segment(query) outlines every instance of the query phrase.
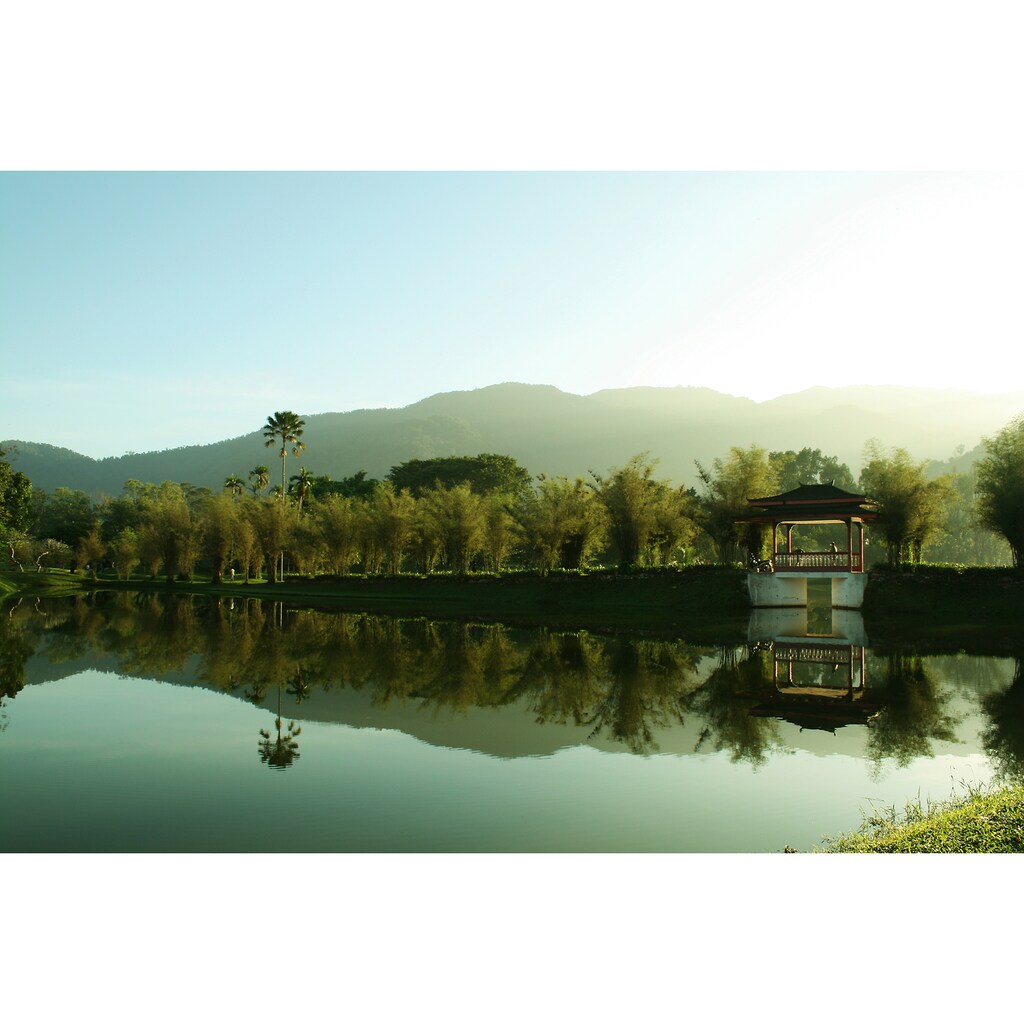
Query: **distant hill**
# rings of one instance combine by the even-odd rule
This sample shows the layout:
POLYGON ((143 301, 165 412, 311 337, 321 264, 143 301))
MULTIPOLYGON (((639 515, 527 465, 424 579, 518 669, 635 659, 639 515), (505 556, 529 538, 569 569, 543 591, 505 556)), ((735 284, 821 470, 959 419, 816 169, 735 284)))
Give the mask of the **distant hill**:
MULTIPOLYGON (((621 465, 633 455, 644 450, 660 460, 658 475, 688 485, 696 483, 695 460, 708 464, 734 446, 758 444, 770 450, 818 448, 859 472, 865 442, 876 437, 885 447, 906 447, 916 459, 949 460, 960 445, 972 454, 983 436, 992 435, 1024 411, 1024 392, 993 397, 955 391, 893 387, 816 388, 760 403, 696 387, 614 389, 580 397, 549 386, 506 383, 475 390, 436 394, 404 408, 305 415, 307 449, 301 460, 289 458, 289 475, 302 465, 337 479, 365 469, 371 477, 383 477, 392 466, 409 459, 492 452, 512 455, 533 474, 576 476, 621 465)), ((246 475, 256 463, 279 468, 275 451, 265 448, 260 431, 206 445, 95 460, 64 448, 18 440, 0 442, 12 463, 42 489, 70 486, 97 495, 120 493, 125 480, 172 480, 219 488, 228 474, 246 475)))

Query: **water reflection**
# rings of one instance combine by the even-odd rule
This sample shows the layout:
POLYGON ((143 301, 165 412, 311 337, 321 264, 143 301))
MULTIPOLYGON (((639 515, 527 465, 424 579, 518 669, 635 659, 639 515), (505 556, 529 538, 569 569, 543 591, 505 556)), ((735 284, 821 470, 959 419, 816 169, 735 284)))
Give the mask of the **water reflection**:
POLYGON ((957 742, 956 726, 962 717, 949 710, 951 693, 940 688, 921 656, 902 653, 891 653, 886 656, 879 690, 885 713, 878 718, 869 734, 869 753, 873 760, 890 759, 900 766, 908 765, 914 758, 932 756, 934 741, 957 742))
POLYGON ((763 650, 755 646, 742 656, 734 649, 722 649, 718 652, 717 663, 704 682, 690 694, 689 708, 704 720, 695 750, 727 752, 734 762, 745 761, 756 767, 765 762, 770 752, 783 747, 778 722, 750 714, 752 703, 757 700, 767 684, 763 650))
POLYGON ((287 729, 283 730, 283 720, 281 711, 282 687, 278 682, 277 689, 277 713, 274 720, 275 736, 265 729, 260 730, 259 754, 261 762, 276 770, 282 770, 288 767, 299 757, 297 737, 301 732, 301 728, 293 721, 289 722, 287 729))
POLYGON ((771 680, 769 691, 750 695, 761 700, 750 710, 753 716, 784 719, 804 729, 835 730, 846 725, 863 725, 879 718, 885 703, 878 689, 867 686, 867 638, 860 612, 813 605, 791 609, 756 609, 749 620, 748 637, 754 652, 763 652, 767 659, 771 680))
MULTIPOLYGON (((791 749, 795 735, 862 731, 864 755, 875 762, 901 765, 933 754, 940 743, 956 743, 964 712, 924 656, 904 651, 871 652, 860 614, 829 609, 757 610, 751 617, 747 644, 717 648, 670 641, 348 613, 329 613, 251 599, 208 602, 188 597, 126 593, 9 604, 0 613, 0 707, 13 700, 26 684, 25 666, 34 653, 41 678, 54 678, 54 665, 77 671, 88 661, 125 675, 172 680, 232 694, 270 712, 274 726, 259 729, 260 762, 281 771, 299 759, 299 718, 313 720, 340 706, 324 695, 362 695, 362 706, 385 715, 463 716, 476 709, 513 707, 527 712, 535 725, 581 729, 588 741, 647 755, 685 738, 690 750, 760 767, 775 752, 791 749)), ((1024 778, 1024 674, 1018 657, 1012 685, 1005 689, 988 679, 975 701, 985 716, 982 744, 1003 776, 1024 778)))
POLYGON ((754 610, 747 632, 754 649, 771 658, 771 690, 766 699, 751 709, 751 714, 781 718, 805 729, 835 730, 847 725, 869 725, 867 754, 874 762, 890 761, 902 767, 919 757, 932 757, 935 742, 958 743, 956 727, 963 717, 950 709, 951 692, 939 686, 920 655, 898 650, 871 657, 872 671, 868 673, 868 640, 861 612, 811 603, 806 608, 754 610))
POLYGON ((1024 658, 1017 657, 1013 681, 1005 691, 988 694, 983 698, 983 706, 990 723, 982 735, 983 746, 995 765, 998 775, 1007 782, 1024 783, 1024 658))

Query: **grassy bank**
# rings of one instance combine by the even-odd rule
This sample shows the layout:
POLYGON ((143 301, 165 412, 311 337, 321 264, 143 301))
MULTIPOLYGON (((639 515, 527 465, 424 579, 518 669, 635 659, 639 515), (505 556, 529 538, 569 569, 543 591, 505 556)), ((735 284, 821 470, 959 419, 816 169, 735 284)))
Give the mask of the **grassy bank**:
POLYGON ((918 566, 898 569, 871 569, 862 615, 873 645, 898 646, 908 641, 920 652, 931 650, 969 650, 976 645, 990 653, 1018 650, 1024 640, 1024 572, 1012 569, 952 566, 918 566))
POLYGON ((62 570, 48 570, 40 573, 0 571, 0 598, 32 596, 56 596, 72 594, 83 591, 86 580, 82 577, 62 570))
MULTIPOLYGON (((687 636, 695 641, 743 641, 750 608, 744 571, 730 567, 703 566, 674 570, 651 570, 628 574, 614 572, 481 575, 464 576, 290 577, 282 584, 227 582, 215 585, 203 579, 172 584, 139 576, 125 583, 102 575, 98 581, 61 571, 37 573, 0 572, 0 595, 69 593, 77 590, 116 589, 256 597, 330 607, 450 618, 455 617, 564 628, 616 629, 687 636)), ((920 566, 895 570, 872 569, 862 611, 872 646, 897 648, 909 644, 919 653, 969 650, 1016 653, 1024 643, 1024 572, 995 568, 920 566)))
POLYGON ((827 839, 819 852, 850 853, 1024 853, 1024 785, 985 792, 981 790, 971 791, 963 798, 928 805, 910 804, 901 815, 893 809, 868 819, 858 833, 827 839))
POLYGON ((204 580, 173 583, 136 579, 124 582, 102 577, 98 580, 67 574, 3 573, 0 580, 22 593, 39 593, 51 574, 61 592, 124 589, 280 600, 315 606, 411 615, 501 621, 511 624, 542 625, 564 629, 581 628, 682 635, 697 641, 741 642, 745 637, 749 605, 743 571, 720 567, 696 567, 691 569, 654 571, 625 574, 610 572, 553 574, 545 577, 527 573, 506 575, 307 578, 294 575, 281 584, 226 582, 216 585, 204 580))

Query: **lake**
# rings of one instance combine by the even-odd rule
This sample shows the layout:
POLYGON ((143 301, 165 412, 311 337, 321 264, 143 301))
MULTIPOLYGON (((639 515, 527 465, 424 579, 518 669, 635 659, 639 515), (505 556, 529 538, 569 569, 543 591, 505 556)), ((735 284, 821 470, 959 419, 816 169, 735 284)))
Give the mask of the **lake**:
POLYGON ((123 592, 76 598, 6 602, 0 609, 0 848, 6 852, 315 852, 763 852, 811 849, 827 835, 856 829, 865 814, 918 799, 945 799, 967 787, 1020 777, 1024 758, 1024 677, 1019 656, 916 652, 910 637, 897 648, 874 649, 859 615, 812 607, 807 613, 754 613, 745 644, 694 645, 681 638, 608 635, 317 610, 243 598, 222 601, 123 592))

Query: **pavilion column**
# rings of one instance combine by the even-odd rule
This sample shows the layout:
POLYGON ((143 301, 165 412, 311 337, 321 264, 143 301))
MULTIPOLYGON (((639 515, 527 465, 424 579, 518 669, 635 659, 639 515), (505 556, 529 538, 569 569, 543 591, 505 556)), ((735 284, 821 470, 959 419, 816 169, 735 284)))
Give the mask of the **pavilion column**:
POLYGON ((853 571, 853 524, 852 519, 847 519, 847 558, 850 571, 853 571))
POLYGON ((865 536, 866 532, 865 525, 862 521, 859 525, 860 541, 859 547, 860 549, 860 568, 862 572, 866 571, 865 562, 865 536))
POLYGON ((778 523, 773 520, 772 527, 772 545, 773 555, 777 555, 778 551, 778 542, 777 533, 778 523))

